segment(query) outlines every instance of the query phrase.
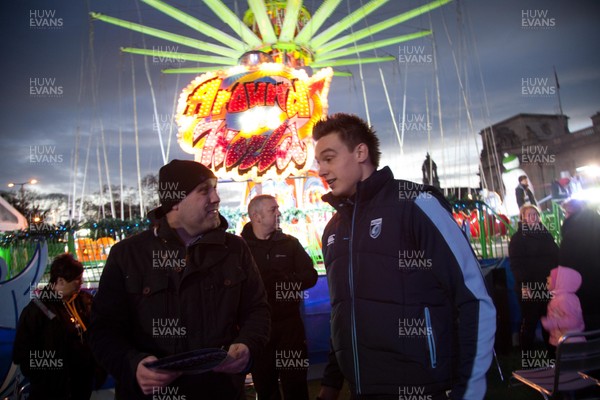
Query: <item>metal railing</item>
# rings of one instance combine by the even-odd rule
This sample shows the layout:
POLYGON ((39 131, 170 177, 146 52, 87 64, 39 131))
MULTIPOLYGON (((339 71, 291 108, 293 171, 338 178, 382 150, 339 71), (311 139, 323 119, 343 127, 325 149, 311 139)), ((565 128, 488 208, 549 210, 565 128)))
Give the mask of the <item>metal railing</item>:
MULTIPOLYGON (((132 223, 131 226, 119 227, 96 227, 91 234, 83 236, 77 234, 75 228, 59 230, 51 234, 38 232, 23 232, 11 240, 7 240, 9 233, 4 235, 4 240, 0 245, 0 255, 5 261, 0 280, 6 280, 16 275, 25 267, 32 256, 38 242, 43 239, 48 245, 48 263, 45 276, 41 279, 42 284, 48 281, 48 268, 54 257, 68 250, 85 265, 84 278, 89 284, 96 284, 100 279, 101 273, 111 248, 116 242, 146 227, 132 223)), ((453 204, 453 216, 468 238, 478 258, 485 259, 508 257, 508 245, 511 237, 517 229, 518 221, 516 217, 511 219, 497 213, 486 203, 479 201, 458 201, 453 204)), ((559 202, 553 201, 551 210, 542 213, 541 218, 543 223, 553 236, 556 242, 560 243, 560 227, 565 217, 559 202)), ((322 255, 319 237, 317 241, 308 243, 307 250, 315 263, 322 268, 322 255)))

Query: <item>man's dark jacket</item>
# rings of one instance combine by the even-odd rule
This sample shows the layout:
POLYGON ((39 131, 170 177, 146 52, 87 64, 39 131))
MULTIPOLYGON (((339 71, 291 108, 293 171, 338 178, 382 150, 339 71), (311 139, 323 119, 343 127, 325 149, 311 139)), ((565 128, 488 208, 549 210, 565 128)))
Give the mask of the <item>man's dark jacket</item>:
POLYGON ((252 223, 250 222, 245 225, 241 234, 248 244, 263 279, 271 308, 271 316, 273 321, 278 321, 290 318, 300 318, 299 305, 302 299, 303 291, 314 286, 318 278, 318 274, 313 265, 313 261, 296 238, 286 234, 279 230, 275 231, 268 240, 261 240, 256 237, 252 229, 252 223))
POLYGON ((356 395, 398 395, 400 389, 409 394, 419 389, 425 395, 452 388, 452 399, 482 399, 485 393, 485 374, 491 362, 495 328, 495 309, 486 289, 477 260, 465 236, 452 217, 447 203, 436 189, 401 180, 394 180, 391 170, 386 167, 358 183, 356 195, 348 202, 328 194, 322 198, 338 210, 323 233, 323 250, 329 285, 331 305, 332 356, 323 381, 324 386, 339 387, 341 383, 335 373, 337 366, 356 395))
MULTIPOLYGON (((116 394, 118 399, 139 399, 152 397, 143 395, 136 380, 136 369, 139 361, 150 355, 161 357, 202 348, 226 348, 234 342, 248 345, 253 358, 260 352, 268 340, 270 323, 269 309, 263 284, 246 243, 240 238, 226 232, 227 224, 223 217, 220 227, 207 233, 186 248, 175 231, 169 227, 166 218, 161 218, 154 228, 119 242, 112 248, 102 275, 92 310, 91 345, 96 358, 118 381, 116 394)), ((177 395, 192 399, 217 397, 223 399, 236 398, 243 388, 244 375, 219 374, 210 372, 199 375, 183 375, 169 385, 177 389, 177 395)))
POLYGON ((527 204, 538 205, 533 194, 529 187, 519 184, 515 189, 515 195, 517 200, 517 204, 520 210, 523 205, 527 204))

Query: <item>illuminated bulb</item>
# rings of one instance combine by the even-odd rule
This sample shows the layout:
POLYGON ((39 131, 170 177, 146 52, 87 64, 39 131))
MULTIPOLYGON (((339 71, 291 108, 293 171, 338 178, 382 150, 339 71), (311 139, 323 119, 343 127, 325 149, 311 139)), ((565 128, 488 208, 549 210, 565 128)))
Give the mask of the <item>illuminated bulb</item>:
POLYGON ((273 62, 272 57, 268 54, 264 52, 256 50, 252 50, 243 54, 239 59, 238 64, 249 67, 250 66, 257 66, 263 63, 269 63, 273 62))

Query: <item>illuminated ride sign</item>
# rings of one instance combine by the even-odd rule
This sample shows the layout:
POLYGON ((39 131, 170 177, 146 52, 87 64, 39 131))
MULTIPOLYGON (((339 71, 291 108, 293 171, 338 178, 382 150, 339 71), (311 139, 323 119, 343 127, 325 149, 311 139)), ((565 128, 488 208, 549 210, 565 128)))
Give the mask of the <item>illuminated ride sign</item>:
POLYGON ((305 71, 291 68, 275 63, 264 63, 256 66, 238 66, 225 71, 210 72, 198 77, 185 88, 180 96, 177 113, 177 121, 179 128, 179 142, 184 151, 195 155, 195 160, 212 169, 218 177, 240 181, 250 179, 256 182, 302 174, 309 169, 314 153, 312 141, 312 126, 326 113, 328 92, 333 70, 326 68, 309 78, 305 71))

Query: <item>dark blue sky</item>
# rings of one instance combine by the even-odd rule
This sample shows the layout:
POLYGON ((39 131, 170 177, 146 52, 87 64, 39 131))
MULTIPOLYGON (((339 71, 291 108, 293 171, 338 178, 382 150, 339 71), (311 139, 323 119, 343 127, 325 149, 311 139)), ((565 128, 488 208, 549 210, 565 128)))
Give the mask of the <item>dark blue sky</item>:
MULTIPOLYGON (((363 70, 370 120, 381 136, 385 163, 389 163, 398 177, 414 180, 421 178, 420 167, 426 152, 430 152, 437 163, 443 186, 477 185, 478 132, 485 127, 519 113, 559 113, 553 68, 557 70, 564 113, 569 116, 571 131, 592 125, 589 117, 600 110, 600 3, 590 0, 465 0, 453 2, 431 13, 434 36, 378 50, 377 55, 392 54, 408 62, 364 65, 363 70), (380 78, 379 67, 383 73, 396 123, 400 123, 406 87, 406 121, 402 155, 380 78), (438 76, 445 151, 442 151, 435 80, 438 76), (431 59, 434 44, 437 49, 437 73, 431 59), (429 113, 431 137, 423 128, 429 113), (411 54, 422 54, 421 63, 409 58, 411 54)), ((144 23, 151 26, 190 36, 196 33, 143 4, 130 0, 75 1, 19 0, 2 3, 0 30, 2 34, 0 156, 1 183, 39 178, 39 191, 70 192, 76 140, 79 136, 78 190, 80 194, 88 144, 90 148, 85 193, 94 192, 99 182, 97 148, 102 162, 101 134, 103 130, 112 184, 119 184, 119 129, 123 139, 124 176, 128 186, 134 186, 136 178, 134 141, 132 57, 118 53, 121 46, 143 47, 141 35, 97 21, 91 24, 87 12, 95 11, 119 18, 144 23)), ((157 171, 163 163, 152 111, 152 100, 141 56, 133 56, 137 105, 142 175, 157 171)), ((166 145, 174 96, 194 78, 190 75, 173 76, 159 73, 170 63, 148 58, 148 67, 154 87, 163 139, 166 145)), ((358 67, 348 67, 354 78, 334 78, 329 97, 329 112, 354 112, 367 119, 358 67)), ((426 2, 421 0, 391 1, 366 19, 369 26, 426 2)), ((201 1, 166 1, 216 26, 223 26, 201 1)), ((372 40, 429 28, 429 16, 422 16, 376 36, 372 40)), ((361 3, 357 0, 344 0, 332 18, 337 21, 361 3)), ((169 158, 192 158, 178 147, 173 129, 169 158)), ((224 1, 241 16, 246 7, 244 1, 224 1)), ((146 38, 146 47, 175 45, 164 41, 146 38)), ((313 12, 322 1, 308 0, 303 3, 313 12)))

